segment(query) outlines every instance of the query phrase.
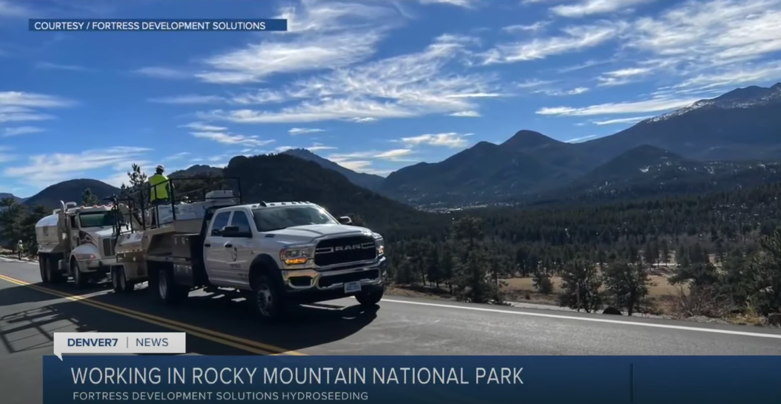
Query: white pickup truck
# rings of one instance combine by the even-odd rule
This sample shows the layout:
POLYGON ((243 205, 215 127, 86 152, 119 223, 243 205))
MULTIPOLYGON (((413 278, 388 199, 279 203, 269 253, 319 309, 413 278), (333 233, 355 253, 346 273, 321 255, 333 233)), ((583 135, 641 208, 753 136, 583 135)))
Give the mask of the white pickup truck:
POLYGON ((290 304, 310 303, 353 296, 364 306, 373 306, 380 301, 384 293, 385 259, 383 237, 367 228, 353 226, 348 217, 336 218, 318 205, 307 202, 279 202, 207 208, 198 231, 164 231, 164 226, 132 237, 138 240, 137 246, 121 240, 117 247, 118 262, 125 264, 125 273, 137 273, 140 269, 127 266, 143 265, 141 272, 148 273, 151 288, 155 288, 160 299, 169 303, 176 303, 185 299, 193 289, 203 287, 230 288, 243 292, 262 319, 277 319, 284 316, 290 304))

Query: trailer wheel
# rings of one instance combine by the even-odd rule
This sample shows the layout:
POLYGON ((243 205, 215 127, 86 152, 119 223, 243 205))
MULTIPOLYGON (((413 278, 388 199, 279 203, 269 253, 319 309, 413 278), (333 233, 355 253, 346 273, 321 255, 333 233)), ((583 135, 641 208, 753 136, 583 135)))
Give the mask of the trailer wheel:
POLYGON ((113 290, 117 293, 132 293, 135 289, 135 282, 128 282, 125 275, 124 268, 120 266, 112 267, 111 273, 113 290))
POLYGON ((175 283, 172 272, 165 267, 158 272, 157 283, 158 297, 167 304, 175 304, 187 298, 189 294, 189 289, 175 283))
POLYGON ((253 294, 251 302, 254 310, 261 319, 267 321, 277 321, 283 318, 286 313, 286 300, 283 292, 278 285, 266 275, 260 275, 253 281, 253 294))
POLYGON ((55 269, 57 267, 58 259, 48 256, 44 263, 44 270, 46 274, 47 282, 53 284, 58 284, 68 279, 63 277, 60 272, 55 269))
POLYGON ((80 266, 77 260, 74 258, 71 262, 71 269, 73 273, 74 283, 77 289, 84 289, 87 287, 89 278, 88 276, 80 271, 80 266))
POLYGON ((379 288, 363 291, 355 295, 356 300, 364 307, 372 307, 378 304, 381 300, 383 296, 384 292, 384 287, 379 287, 379 288))

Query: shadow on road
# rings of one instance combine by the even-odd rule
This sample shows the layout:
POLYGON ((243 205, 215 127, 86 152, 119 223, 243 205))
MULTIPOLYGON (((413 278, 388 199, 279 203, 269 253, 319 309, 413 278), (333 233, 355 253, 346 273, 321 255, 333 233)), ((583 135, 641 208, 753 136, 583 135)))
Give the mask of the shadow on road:
MULTIPOLYGON (((117 294, 110 292, 105 284, 94 285, 79 292, 70 283, 58 285, 34 285, 62 293, 85 296, 82 301, 96 303, 144 314, 238 337, 287 350, 299 350, 340 340, 356 333, 376 319, 379 308, 364 309, 351 298, 349 306, 329 304, 294 307, 288 319, 278 325, 259 322, 243 299, 233 299, 224 295, 212 295, 194 292, 185 303, 175 306, 168 306, 158 301, 144 288, 137 289, 133 294, 117 294)), ((147 332, 171 330, 163 327, 77 302, 63 300, 33 309, 24 306, 24 311, 10 313, 0 312, 0 339, 10 352, 19 350, 5 338, 9 331, 15 333, 42 334, 51 342, 50 332, 57 331, 147 332), (59 326, 46 326, 54 322, 59 326)), ((2 306, 26 303, 38 303, 59 298, 28 287, 15 285, 0 289, 0 310, 2 306)), ((239 355, 247 352, 199 339, 190 336, 187 349, 193 353, 212 355, 239 355)))

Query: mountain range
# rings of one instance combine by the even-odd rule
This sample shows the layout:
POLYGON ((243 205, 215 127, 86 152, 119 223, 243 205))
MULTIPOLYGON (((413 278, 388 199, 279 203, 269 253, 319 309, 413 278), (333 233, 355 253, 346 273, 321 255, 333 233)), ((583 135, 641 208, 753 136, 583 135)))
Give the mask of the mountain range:
MULTIPOLYGON (((403 209, 386 198, 418 207, 453 207, 492 203, 528 204, 601 202, 614 200, 721 191, 781 181, 781 83, 768 88, 754 86, 734 90, 716 98, 699 101, 688 107, 644 121, 613 135, 581 143, 561 142, 534 131, 521 130, 501 144, 480 142, 438 163, 419 163, 393 172, 385 178, 375 175, 355 172, 304 149, 290 149, 276 156, 235 157, 225 169, 199 165, 171 174, 171 177, 199 175, 235 175, 252 184, 250 194, 270 200, 270 196, 329 201, 341 210, 373 215, 378 212, 358 209, 354 198, 403 209), (321 176, 340 189, 335 200, 322 192, 323 184, 300 176, 301 172, 321 176), (244 172, 235 167, 242 167, 252 172, 244 172), (288 181, 295 176, 300 183, 288 181), (285 169, 296 172, 287 175, 285 169)), ((23 202, 28 205, 42 204, 48 207, 62 199, 78 200, 85 187, 101 197, 116 193, 117 188, 94 180, 73 180, 51 186, 23 202)))
MULTIPOLYGON (((480 142, 438 163, 419 163, 393 172, 375 189, 385 195, 416 206, 463 205, 510 200, 546 199, 561 189, 570 192, 601 189, 605 192, 619 193, 620 184, 637 186, 642 179, 649 182, 644 186, 649 193, 653 188, 687 192, 683 184, 721 181, 724 187, 741 186, 742 182, 723 184, 731 174, 745 181, 756 174, 768 182, 776 178, 772 167, 757 165, 781 160, 781 83, 766 88, 755 86, 737 89, 715 98, 699 101, 689 106, 670 113, 642 121, 627 129, 610 136, 580 143, 565 143, 530 130, 521 130, 501 144, 480 142), (642 171, 644 166, 653 167, 667 152, 670 159, 662 172, 642 171), (613 177, 609 188, 604 188, 605 172, 627 177, 619 182, 613 177), (737 173, 748 169, 742 176, 737 173)), ((336 163, 320 158, 304 157, 327 168, 336 163)), ((346 167, 339 170, 348 178, 357 173, 344 173, 346 167)), ((694 187, 720 189, 722 185, 709 187, 700 185, 694 187)))

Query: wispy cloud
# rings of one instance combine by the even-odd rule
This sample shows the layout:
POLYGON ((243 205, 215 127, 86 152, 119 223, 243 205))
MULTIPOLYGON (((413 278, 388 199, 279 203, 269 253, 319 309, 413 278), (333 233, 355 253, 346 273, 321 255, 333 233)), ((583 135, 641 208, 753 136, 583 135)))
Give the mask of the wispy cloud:
POLYGON ((479 117, 481 116, 479 112, 477 111, 460 111, 449 114, 449 116, 458 117, 479 117))
POLYGON ((640 17, 633 25, 633 29, 628 32, 626 46, 652 55, 658 65, 683 75, 697 75, 708 69, 723 67, 728 64, 737 63, 760 59, 781 50, 781 36, 779 36, 778 23, 781 19, 781 0, 705 0, 678 2, 657 16, 640 17))
POLYGON ((314 128, 292 128, 287 131, 291 135, 298 135, 315 133, 324 132, 324 129, 314 128))
POLYGON ((245 123, 278 123, 311 122, 330 120, 350 120, 358 122, 394 118, 407 118, 439 113, 450 113, 475 110, 477 99, 503 96, 495 90, 494 77, 479 74, 465 75, 452 75, 446 73, 445 67, 456 60, 457 56, 462 55, 470 42, 467 38, 446 35, 438 38, 422 52, 397 56, 334 71, 330 73, 296 81, 285 89, 289 98, 303 100, 297 104, 277 111, 261 110, 215 110, 198 114, 204 119, 214 119, 245 123))
POLYGON ((527 32, 532 33, 537 32, 542 30, 551 23, 548 21, 539 21, 532 24, 527 25, 519 24, 507 26, 502 28, 503 31, 510 33, 527 32))
POLYGON ((536 113, 540 115, 561 116, 592 116, 618 114, 630 114, 667 111, 688 106, 698 100, 696 99, 680 99, 657 98, 641 101, 614 103, 607 103, 578 108, 576 107, 548 107, 537 110, 536 113))
POLYGON ((59 70, 72 71, 85 72, 90 70, 85 67, 77 65, 58 64, 47 62, 40 62, 35 64, 35 68, 45 70, 59 70))
POLYGON ((220 132, 227 131, 226 127, 210 125, 199 122, 194 122, 179 126, 183 128, 188 128, 196 131, 205 132, 220 132))
POLYGON ((2 131, 3 137, 9 137, 23 135, 28 134, 39 133, 44 131, 44 129, 36 127, 26 126, 6 128, 2 131))
POLYGON ((184 105, 211 104, 223 103, 227 101, 224 97, 209 95, 182 95, 178 96, 148 99, 150 102, 167 104, 184 105))
POLYGON ((622 23, 601 24, 573 26, 562 29, 563 35, 532 39, 513 43, 502 44, 483 54, 485 64, 513 63, 545 59, 552 56, 583 51, 601 45, 614 38, 627 27, 622 23))
POLYGON ((593 124, 598 125, 606 125, 623 124, 636 123, 646 119, 652 118, 654 116, 641 116, 639 117, 633 117, 613 119, 597 121, 592 121, 593 124))
POLYGON ((206 132, 194 132, 190 134, 197 138, 207 139, 216 142, 229 145, 262 146, 264 146, 274 142, 276 140, 263 140, 256 136, 248 136, 232 134, 220 132, 213 132, 210 131, 206 132))
POLYGON ((401 138, 400 141, 410 146, 417 146, 421 145, 438 146, 453 148, 460 148, 465 147, 468 143, 466 137, 473 135, 471 134, 462 134, 454 132, 447 132, 449 133, 426 134, 410 137, 401 138))
POLYGON ((415 153, 411 148, 401 148, 392 150, 378 151, 368 151, 345 153, 328 154, 327 159, 349 169, 361 172, 373 173, 378 172, 371 165, 377 160, 381 160, 399 163, 405 163, 414 162, 415 160, 408 158, 415 153))
POLYGON ((44 186, 83 175, 97 169, 124 167, 129 167, 131 163, 139 160, 150 149, 135 147, 111 147, 113 148, 89 150, 75 154, 62 153, 33 155, 29 157, 27 165, 6 167, 1 174, 7 177, 24 177, 27 182, 36 185, 44 186))
POLYGON ((31 15, 31 10, 24 6, 16 2, 12 2, 7 0, 0 0, 0 17, 25 17, 31 15))
POLYGON ((55 119, 55 116, 41 111, 46 109, 68 107, 76 105, 74 101, 56 96, 34 93, 7 91, 5 92, 0 92, 0 123, 38 121, 55 119))
POLYGON ((4 163, 9 162, 14 160, 18 157, 14 155, 10 153, 9 154, 10 149, 6 147, 0 146, 0 163, 4 163))
POLYGON ((149 77, 163 79, 172 79, 181 80, 191 78, 192 74, 179 70, 171 68, 150 66, 151 67, 145 67, 134 70, 133 73, 149 77))
POLYGON ((551 96, 560 96, 577 95, 587 93, 590 89, 586 87, 578 87, 568 90, 558 90, 550 89, 538 90, 534 93, 540 93, 551 96))
POLYGON ((580 0, 572 2, 575 4, 559 5, 551 8, 551 12, 559 16, 566 17, 583 17, 620 11, 630 11, 631 7, 641 5, 655 0, 580 0))
POLYGON ((310 0, 303 0, 300 7, 288 7, 281 9, 279 17, 289 21, 289 31, 270 39, 207 58, 203 62, 207 69, 194 75, 203 81, 214 83, 253 83, 275 74, 315 71, 346 67, 374 55, 375 48, 397 12, 391 7, 353 3, 325 2, 310 0))
POLYGON ((598 77, 600 87, 601 86, 617 86, 632 83, 637 78, 650 74, 653 69, 642 67, 636 67, 634 68, 626 68, 603 73, 602 76, 598 77))
POLYGON ((284 101, 283 95, 276 91, 262 90, 258 90, 239 94, 215 95, 202 95, 194 94, 155 98, 148 99, 149 102, 166 104, 183 105, 216 104, 243 105, 257 105, 273 103, 284 101))
POLYGON ((554 83, 557 81, 555 80, 544 80, 533 79, 513 84, 517 87, 521 89, 527 89, 534 88, 554 83))

